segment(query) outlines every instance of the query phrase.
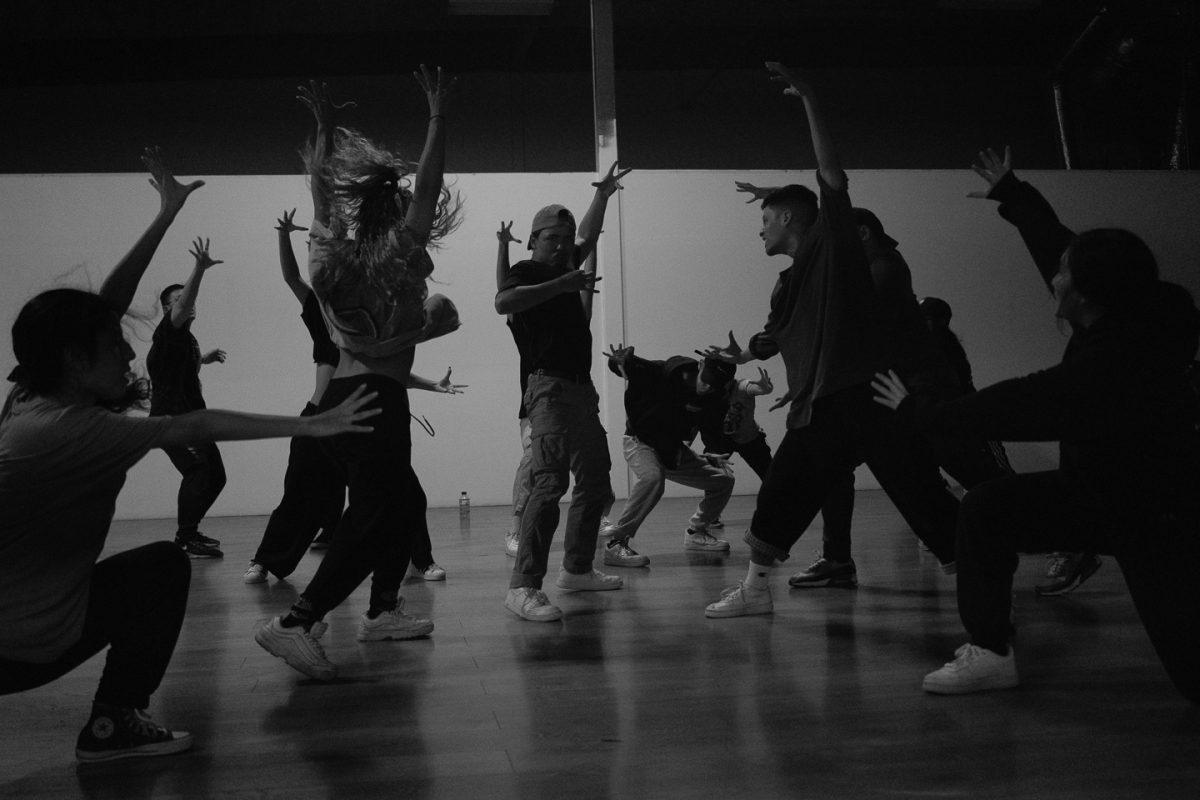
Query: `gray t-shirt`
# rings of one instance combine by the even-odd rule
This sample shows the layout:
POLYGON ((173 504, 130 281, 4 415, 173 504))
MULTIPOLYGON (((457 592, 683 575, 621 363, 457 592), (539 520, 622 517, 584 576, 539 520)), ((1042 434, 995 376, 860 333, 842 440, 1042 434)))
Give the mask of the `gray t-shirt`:
POLYGON ((52 399, 36 397, 14 402, 10 415, 0 423, 0 571, 0 658, 44 664, 53 661, 81 638, 92 569, 104 545, 113 516, 117 496, 131 467, 145 455, 170 422, 171 417, 129 417, 94 406, 64 405, 52 399))

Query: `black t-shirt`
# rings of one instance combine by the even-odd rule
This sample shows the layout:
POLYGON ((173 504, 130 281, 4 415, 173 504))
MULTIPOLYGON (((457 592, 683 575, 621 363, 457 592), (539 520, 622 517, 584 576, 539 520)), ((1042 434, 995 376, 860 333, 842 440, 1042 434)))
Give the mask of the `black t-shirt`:
POLYGON ((201 353, 197 340, 190 332, 190 320, 180 328, 172 326, 169 310, 155 330, 150 351, 147 358, 147 367, 151 382, 151 415, 177 414, 207 408, 202 396, 199 376, 201 353))
MULTIPOLYGON (((591 350, 592 342, 589 324, 579 292, 565 292, 529 309, 513 314, 510 325, 522 359, 522 379, 537 369, 543 369, 588 376, 591 368, 591 350)), ((524 260, 511 267, 499 292, 516 287, 541 284, 572 271, 572 267, 557 267, 531 260, 524 260)))
POLYGON ((340 351, 331 339, 315 293, 310 290, 305 298, 301 317, 309 333, 313 343, 313 359, 315 364, 337 366, 340 359, 340 351))
POLYGON ((527 387, 527 379, 531 370, 528 357, 520 339, 517 334, 513 322, 512 315, 510 315, 507 324, 512 334, 518 351, 519 360, 521 400, 519 407, 518 419, 524 419, 528 416, 526 408, 524 404, 524 394, 527 387))

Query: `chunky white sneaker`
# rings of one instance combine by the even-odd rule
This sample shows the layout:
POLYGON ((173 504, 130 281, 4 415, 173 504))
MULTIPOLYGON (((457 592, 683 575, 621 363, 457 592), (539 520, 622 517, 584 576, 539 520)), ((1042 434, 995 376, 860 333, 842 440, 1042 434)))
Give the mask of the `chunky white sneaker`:
POLYGON ((773 612, 773 601, 769 588, 760 590, 752 589, 747 586, 744 581, 737 585, 723 591, 721 599, 708 605, 705 610, 705 616, 709 618, 726 618, 740 616, 762 614, 768 614, 773 612))
POLYGON ((530 587, 509 588, 504 604, 506 609, 526 620, 537 622, 550 622, 562 618, 562 610, 551 604, 545 594, 541 590, 530 587))
POLYGON ((271 654, 281 658, 290 666, 308 676, 323 681, 332 680, 336 675, 336 667, 328 660, 320 643, 311 632, 306 632, 302 626, 284 628, 281 624, 281 618, 277 616, 259 628, 255 634, 255 641, 271 654))
POLYGON ((431 620, 411 616, 404 612, 404 598, 399 598, 397 606, 394 610, 384 612, 372 620, 365 612, 360 618, 356 639, 360 641, 405 640, 429 635, 435 627, 431 620))
POLYGON ((926 692, 938 694, 960 694, 1016 687, 1019 683, 1012 646, 1005 657, 990 650, 971 644, 966 644, 955 650, 955 659, 925 676, 922 687, 926 692))
POLYGON ((520 542, 519 532, 515 531, 510 531, 505 534, 505 551, 507 556, 514 558, 517 556, 520 542))
POLYGON ((415 576, 420 577, 424 580, 429 581, 444 581, 447 575, 446 570, 435 563, 422 570, 419 569, 414 566, 409 571, 415 576))
POLYGON ((243 582, 246 584, 255 584, 267 582, 267 574, 266 569, 263 565, 251 560, 243 576, 243 582))
POLYGON ((646 556, 638 553, 630 547, 628 539, 611 540, 604 546, 603 563, 610 566, 633 567, 647 566, 651 560, 646 556))
POLYGON ((570 573, 564 570, 560 571, 556 584, 561 589, 566 592, 583 591, 604 591, 620 589, 623 585, 623 579, 618 576, 605 574, 593 569, 589 573, 579 574, 570 573))
POLYGON ((706 532, 698 532, 688 529, 683 536, 685 550, 696 551, 730 551, 730 545, 727 540, 719 539, 706 532))

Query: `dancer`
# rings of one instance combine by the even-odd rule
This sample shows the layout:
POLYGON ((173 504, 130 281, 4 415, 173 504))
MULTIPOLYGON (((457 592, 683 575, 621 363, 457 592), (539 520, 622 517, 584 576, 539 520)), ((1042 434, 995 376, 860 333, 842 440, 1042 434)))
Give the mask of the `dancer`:
POLYGON ((380 148, 355 131, 336 127, 337 108, 321 83, 301 88, 300 99, 313 111, 318 132, 306 156, 314 205, 309 258, 309 276, 331 336, 339 348, 339 363, 318 408, 335 405, 361 383, 379 393, 382 410, 371 436, 334 438, 327 449, 347 478, 350 503, 342 526, 308 586, 286 615, 273 618, 256 632, 256 642, 297 670, 319 680, 333 679, 337 670, 324 653, 314 626, 374 571, 368 610, 359 618, 358 640, 408 639, 431 633, 433 622, 405 614, 398 590, 424 519, 423 493, 412 469, 407 384, 418 343, 452 332, 460 325, 454 304, 440 295, 429 296, 426 280, 434 267, 426 250, 454 229, 458 221, 458 202, 443 185, 445 129, 444 113, 454 80, 438 69, 435 74, 423 66, 414 76, 425 93, 430 113, 424 149, 408 189, 412 164, 380 148))
POLYGON ((864 460, 906 520, 948 570, 953 568, 953 527, 958 504, 948 492, 923 441, 901 429, 871 401, 870 379, 888 353, 871 273, 858 233, 847 190, 847 181, 811 87, 783 65, 769 61, 767 68, 789 87, 784 93, 803 99, 818 164, 819 206, 812 191, 800 186, 787 186, 764 199, 762 237, 768 255, 790 255, 794 265, 779 276, 765 329, 750 340, 748 351, 733 352, 730 347, 712 347, 708 353, 743 362, 782 353, 787 372, 790 406, 787 431, 757 497, 755 513, 745 539, 752 549, 747 578, 705 609, 706 616, 720 618, 773 612, 769 581, 770 565, 787 558, 791 547, 807 527, 838 480, 864 460))
POLYGON ((705 492, 682 537, 685 551, 729 552, 729 542, 712 536, 707 527, 718 518, 732 495, 735 479, 727 464, 728 454, 696 454, 688 444, 695 438, 705 405, 728 407, 723 396, 735 369, 731 365, 712 358, 701 363, 687 356, 673 356, 664 361, 648 360, 634 355, 634 347, 616 344, 606 353, 611 371, 627 380, 624 398, 627 421, 623 444, 624 458, 636 477, 618 521, 602 530, 607 539, 602 560, 609 566, 639 567, 649 565, 650 557, 637 553, 629 543, 662 496, 667 479, 705 492))
POLYGON ((623 579, 601 573, 592 567, 601 517, 612 493, 609 477, 610 462, 605 431, 599 420, 598 397, 591 380, 591 332, 582 294, 592 293, 600 277, 579 267, 596 247, 609 197, 621 187, 619 182, 630 170, 619 171, 615 162, 596 186, 595 196, 577 231, 573 215, 562 205, 545 206, 534 215, 529 242, 531 258, 512 266, 495 300, 496 312, 513 315, 512 330, 523 358, 526 384, 523 400, 531 423, 532 489, 521 519, 519 548, 504 606, 518 616, 531 621, 552 621, 561 618, 561 610, 549 602, 541 587, 548 567, 550 545, 559 520, 559 501, 567 490, 569 473, 574 475, 575 485, 565 532, 565 557, 556 585, 565 591, 598 591, 620 589, 623 579))
MULTIPOLYGON (((206 408, 198 373, 202 365, 225 362, 226 352, 218 349, 202 354, 191 327, 196 315, 195 305, 202 279, 209 268, 224 262, 210 258, 208 239, 197 238, 193 243, 194 267, 186 283, 167 286, 159 295, 164 317, 155 330, 152 345, 146 361, 151 383, 150 416, 173 415, 206 408)), ((225 486, 226 476, 219 450, 213 442, 199 442, 188 446, 163 448, 182 477, 177 497, 177 523, 176 543, 192 557, 221 558, 220 541, 202 534, 197 527, 225 486)))
POLYGON ((1111 552, 1121 567, 1139 615, 1169 676, 1189 701, 1200 703, 1200 605, 1193 585, 1200 554, 1195 537, 1200 509, 1195 487, 1200 474, 1200 444, 1195 427, 1195 403, 1186 372, 1200 343, 1200 315, 1186 289, 1159 280, 1155 258, 1143 241, 1126 230, 1106 228, 1071 234, 1039 192, 1013 175, 1009 149, 1002 159, 989 149, 974 167, 990 188, 971 195, 1000 201, 1000 214, 1017 227, 1072 334, 1060 365, 1021 378, 1008 380, 948 403, 909 393, 895 373, 880 374, 874 383, 878 400, 907 424, 949 436, 977 436, 1006 441, 1060 441, 1060 469, 1001 478, 970 491, 964 500, 958 523, 958 610, 970 639, 948 664, 924 677, 923 689, 931 693, 956 694, 1017 686, 1019 679, 1012 647, 1011 586, 1020 553, 1053 550, 1111 552))
POLYGON ((12 343, 18 365, 9 379, 16 383, 0 416, 0 621, 0 695, 22 691, 50 683, 109 647, 90 717, 77 738, 76 757, 86 762, 175 753, 192 747, 192 735, 156 724, 146 711, 169 663, 184 616, 191 568, 186 554, 169 541, 150 544, 97 561, 111 526, 115 502, 129 469, 153 447, 182 447, 202 442, 289 436, 324 436, 370 430, 354 424, 378 412, 360 410, 373 398, 360 390, 336 408, 316 417, 291 418, 202 409, 177 416, 129 417, 121 412, 142 403, 148 393, 145 382, 130 375, 133 351, 123 336, 121 321, 164 234, 201 180, 183 185, 165 167, 156 148, 143 156, 161 205, 149 228, 106 278, 98 294, 71 289, 45 291, 25 304, 12 327, 12 343))
MULTIPOLYGON (((730 378, 725 386, 715 389, 722 401, 718 403, 705 404, 701 412, 699 432, 705 454, 717 454, 732 453, 740 456, 762 481, 765 477, 772 455, 765 433, 755 420, 756 398, 771 393, 775 389, 767 371, 760 367, 758 380, 730 378)), ((714 527, 710 522, 709 529, 714 527)))

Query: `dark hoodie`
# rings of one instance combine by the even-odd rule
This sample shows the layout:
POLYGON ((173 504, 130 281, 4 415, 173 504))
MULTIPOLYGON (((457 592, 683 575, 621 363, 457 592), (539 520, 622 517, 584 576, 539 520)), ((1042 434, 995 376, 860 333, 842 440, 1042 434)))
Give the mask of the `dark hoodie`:
MULTIPOLYGON (((1059 365, 1022 378, 1010 379, 958 400, 939 404, 913 394, 898 409, 915 424, 951 436, 977 436, 995 441, 1060 441, 1060 471, 1080 497, 1118 516, 1123 524, 1145 520, 1145 514, 1195 513, 1199 498, 1195 489, 1200 472, 1200 444, 1195 429, 1195 400, 1188 387, 1187 372, 1200 342, 1200 316, 1188 291, 1177 285, 1160 281, 1143 297, 1107 312, 1091 326, 1074 330, 1059 365)), ((1074 235, 1060 223, 1046 200, 1031 185, 1017 181, 1011 172, 994 187, 990 196, 1001 202, 1000 214, 1017 226, 1048 287, 1057 270, 1059 258, 1074 235)))
MULTIPOLYGON (((624 396, 624 403, 627 416, 626 435, 632 436, 654 449, 666 468, 678 467, 681 448, 696 435, 701 413, 708 398, 698 396, 685 376, 690 371, 699 371, 699 364, 695 359, 683 356, 672 356, 665 361, 649 360, 631 355, 625 362, 625 376, 628 381, 624 396)), ((621 374, 614 361, 610 359, 608 368, 616 374, 621 374)))

